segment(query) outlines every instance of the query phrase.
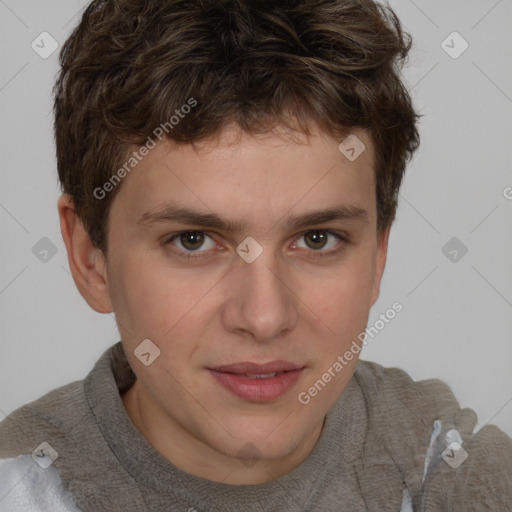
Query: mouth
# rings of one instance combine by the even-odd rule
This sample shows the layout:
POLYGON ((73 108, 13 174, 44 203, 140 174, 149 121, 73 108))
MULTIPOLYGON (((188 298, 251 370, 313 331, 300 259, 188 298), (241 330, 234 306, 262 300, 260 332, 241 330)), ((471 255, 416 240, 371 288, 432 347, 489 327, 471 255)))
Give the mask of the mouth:
POLYGON ((268 402, 276 399, 294 387, 306 367, 283 361, 275 361, 265 364, 259 364, 248 362, 238 363, 210 368, 208 369, 216 382, 229 391, 242 399, 253 402, 268 402))
POLYGON ((238 375, 238 376, 247 378, 252 379, 258 379, 275 377, 279 375, 281 375, 285 372, 273 372, 275 373, 261 374, 237 374, 233 373, 234 375, 238 375))

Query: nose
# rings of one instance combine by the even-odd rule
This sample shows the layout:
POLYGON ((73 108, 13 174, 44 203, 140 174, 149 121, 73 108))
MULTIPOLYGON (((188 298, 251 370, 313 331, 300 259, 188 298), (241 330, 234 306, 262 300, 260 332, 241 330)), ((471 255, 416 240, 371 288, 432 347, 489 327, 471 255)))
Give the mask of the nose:
POLYGON ((246 335, 261 343, 271 342, 294 328, 297 322, 299 301, 293 290, 293 285, 290 281, 289 276, 269 250, 265 250, 253 263, 248 263, 240 258, 228 274, 228 280, 226 284, 227 296, 222 312, 222 316, 225 327, 228 331, 246 335))

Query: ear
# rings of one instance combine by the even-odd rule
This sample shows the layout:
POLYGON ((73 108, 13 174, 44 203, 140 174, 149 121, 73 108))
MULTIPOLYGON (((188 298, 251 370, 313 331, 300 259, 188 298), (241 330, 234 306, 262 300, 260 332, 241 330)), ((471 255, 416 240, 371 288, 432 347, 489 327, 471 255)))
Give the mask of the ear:
POLYGON ((376 266, 375 271, 374 281, 371 300, 371 306, 373 306, 377 300, 379 296, 380 290, 380 285, 383 273, 385 268, 386 262, 388 242, 391 226, 390 224, 380 235, 377 235, 378 238, 377 245, 376 266))
POLYGON ((92 309, 100 313, 109 313, 113 311, 107 284, 106 263, 104 256, 101 250, 95 247, 75 212, 74 206, 71 196, 67 194, 62 194, 58 201, 58 209, 62 236, 67 250, 69 266, 75 283, 80 293, 92 309))

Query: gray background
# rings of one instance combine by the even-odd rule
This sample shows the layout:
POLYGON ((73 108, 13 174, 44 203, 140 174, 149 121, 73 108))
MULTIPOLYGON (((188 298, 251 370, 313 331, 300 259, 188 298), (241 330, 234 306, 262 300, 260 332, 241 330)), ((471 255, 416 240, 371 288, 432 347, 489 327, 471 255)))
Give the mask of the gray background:
MULTIPOLYGON (((471 407, 479 415, 479 427, 492 422, 512 436, 512 171, 512 32, 509 27, 512 16, 512 0, 451 1, 395 0, 391 2, 415 43, 404 75, 418 109, 424 116, 420 125, 422 146, 410 165, 402 189, 397 221, 392 229, 387 266, 378 303, 372 309, 369 326, 397 300, 404 308, 364 349, 361 358, 404 369, 416 380, 439 377, 451 386, 462 407, 471 407), (450 260, 441 250, 453 236, 460 240, 456 262, 450 260), (455 30, 470 44, 466 51, 454 59, 441 47, 444 40, 457 54, 462 47, 455 30), (462 256, 460 242, 469 250, 462 256)), ((30 46, 46 30, 61 45, 77 22, 80 10, 87 2, 74 0, 30 1, 0 0, 0 55, 1 163, 0 220, 2 235, 0 282, 1 347, 0 368, 0 420, 14 409, 56 387, 86 376, 101 353, 119 339, 113 315, 100 315, 91 310, 79 294, 70 275, 65 248, 60 233, 56 204, 59 194, 52 132, 51 89, 57 68, 57 51, 44 60, 30 46), (41 262, 37 244, 45 236, 58 251, 41 262)))

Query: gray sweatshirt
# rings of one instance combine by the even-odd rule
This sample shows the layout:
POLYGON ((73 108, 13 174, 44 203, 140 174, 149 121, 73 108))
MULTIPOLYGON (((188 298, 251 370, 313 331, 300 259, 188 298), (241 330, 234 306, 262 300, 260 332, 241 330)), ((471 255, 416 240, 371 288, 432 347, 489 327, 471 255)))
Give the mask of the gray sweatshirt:
POLYGON ((461 409, 448 386, 438 379, 414 381, 404 371, 360 360, 350 383, 327 415, 321 436, 307 459, 288 474, 267 483, 252 485, 233 485, 214 482, 185 473, 157 452, 135 427, 125 411, 121 396, 134 382, 135 378, 119 341, 105 351, 87 377, 56 389, 14 411, 0 423, 0 512, 130 512, 159 511, 200 512, 293 512, 305 511, 338 512, 475 512, 512 512, 512 440, 496 426, 487 425, 474 434, 477 417, 471 409, 461 409))

